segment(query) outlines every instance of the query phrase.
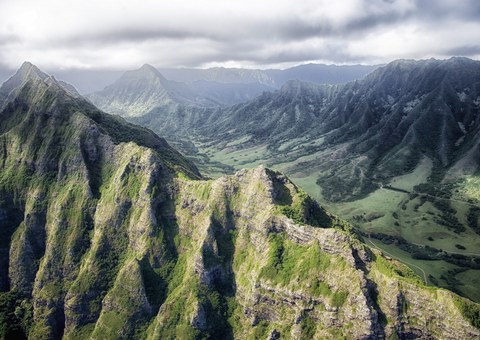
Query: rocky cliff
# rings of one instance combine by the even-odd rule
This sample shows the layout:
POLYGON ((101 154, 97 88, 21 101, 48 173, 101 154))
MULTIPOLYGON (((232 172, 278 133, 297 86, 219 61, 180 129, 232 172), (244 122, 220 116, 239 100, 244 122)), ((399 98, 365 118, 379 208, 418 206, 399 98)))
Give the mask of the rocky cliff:
POLYGON ((80 97, 74 95, 54 79, 38 72, 34 65, 26 64, 21 68, 22 80, 3 85, 0 119, 0 333, 3 338, 64 339, 199 338, 345 338, 358 339, 394 338, 437 338, 454 339, 479 337, 479 306, 448 291, 425 286, 409 269, 365 246, 342 221, 328 213, 281 174, 262 168, 247 170, 215 180, 203 180, 195 168, 163 140, 149 131, 103 113, 80 97))

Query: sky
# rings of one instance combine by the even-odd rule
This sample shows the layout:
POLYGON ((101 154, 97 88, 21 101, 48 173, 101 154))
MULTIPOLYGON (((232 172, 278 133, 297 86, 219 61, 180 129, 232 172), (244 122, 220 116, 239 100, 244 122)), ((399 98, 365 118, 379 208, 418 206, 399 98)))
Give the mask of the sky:
POLYGON ((146 63, 162 68, 169 67, 209 67, 284 68, 312 62, 342 64, 379 64, 402 58, 414 59, 443 58, 458 55, 480 59, 480 0, 219 0, 127 0, 0 0, 0 76, 18 68, 25 59, 51 73, 83 70, 87 71, 112 72, 137 68, 146 63))

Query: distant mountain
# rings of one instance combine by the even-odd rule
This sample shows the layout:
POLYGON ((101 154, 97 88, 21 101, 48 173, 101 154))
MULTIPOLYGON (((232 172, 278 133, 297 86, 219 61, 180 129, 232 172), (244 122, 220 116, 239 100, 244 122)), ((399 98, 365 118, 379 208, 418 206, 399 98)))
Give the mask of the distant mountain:
POLYGON ((142 116, 152 111, 165 111, 169 112, 194 108, 214 107, 233 104, 251 99, 264 91, 273 90, 271 88, 259 83, 246 84, 240 83, 222 84, 210 81, 196 81, 190 84, 167 80, 160 72, 150 65, 144 65, 140 69, 127 72, 115 82, 101 91, 93 93, 87 96, 94 104, 103 110, 126 117, 135 117, 142 116))
POLYGON ((328 338, 341 336, 348 338, 475 338, 480 336, 478 318, 480 306, 449 291, 425 286, 411 270, 363 244, 347 224, 329 213, 281 174, 261 167, 214 180, 203 180, 195 167, 160 138, 150 131, 104 113, 31 64, 24 64, 14 77, 0 88, 0 203, 0 337, 7 339, 140 339, 328 338))
POLYGON ((264 71, 268 75, 274 80, 277 87, 281 87, 285 83, 290 80, 297 80, 319 84, 341 84, 361 79, 382 65, 335 65, 313 64, 306 64, 282 70, 277 70, 273 69, 264 71))
POLYGON ((197 101, 194 95, 186 85, 170 81, 164 78, 156 69, 149 65, 145 65, 137 70, 127 72, 114 83, 101 91, 87 96, 96 106, 106 111, 129 117, 140 116, 156 107, 165 107, 173 111, 179 104, 188 104, 205 105, 204 101, 197 101))
POLYGON ((362 78, 380 66, 378 65, 335 65, 313 64, 307 64, 289 68, 284 70, 274 69, 261 70, 257 69, 225 68, 193 69, 162 69, 159 71, 169 79, 187 83, 191 83, 201 80, 227 84, 234 83, 239 83, 250 84, 255 83, 279 89, 287 80, 297 80, 311 82, 319 84, 339 84, 362 78))
POLYGON ((271 78, 268 74, 261 70, 256 70, 237 68, 229 68, 218 67, 214 68, 205 69, 185 68, 181 68, 159 69, 162 74, 169 79, 176 81, 187 83, 192 83, 196 81, 210 81, 225 84, 251 84, 253 83, 260 84, 271 87, 276 87, 275 80, 271 78))

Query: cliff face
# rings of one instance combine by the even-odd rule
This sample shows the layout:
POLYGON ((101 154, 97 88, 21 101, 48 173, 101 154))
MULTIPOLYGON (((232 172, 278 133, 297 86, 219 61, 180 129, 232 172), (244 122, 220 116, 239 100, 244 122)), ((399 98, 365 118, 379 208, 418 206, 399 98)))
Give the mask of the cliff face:
POLYGON ((263 168, 242 171, 216 180, 202 180, 195 168, 164 141, 150 132, 104 114, 82 99, 71 94, 52 78, 29 76, 5 96, 0 116, 0 329, 2 337, 86 339, 147 338, 331 338, 343 336, 350 338, 474 338, 480 334, 471 324, 477 322, 479 307, 447 291, 424 286, 408 268, 383 257, 360 242, 342 222, 325 211, 282 175, 263 168))

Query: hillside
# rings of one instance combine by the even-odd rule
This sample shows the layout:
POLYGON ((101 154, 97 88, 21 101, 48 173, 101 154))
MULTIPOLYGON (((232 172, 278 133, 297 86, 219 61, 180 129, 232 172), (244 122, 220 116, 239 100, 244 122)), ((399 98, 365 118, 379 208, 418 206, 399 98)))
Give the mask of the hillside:
POLYGON ((425 286, 411 270, 364 245, 345 223, 329 213, 281 174, 261 167, 213 180, 203 180, 194 166, 153 133, 101 112, 85 100, 70 93, 53 78, 43 74, 31 64, 24 64, 15 77, 0 90, 5 95, 0 116, 0 216, 1 220, 0 305, 0 333, 3 338, 64 339, 265 338, 356 338, 411 337, 453 339, 478 337, 480 306, 445 290, 425 286))

